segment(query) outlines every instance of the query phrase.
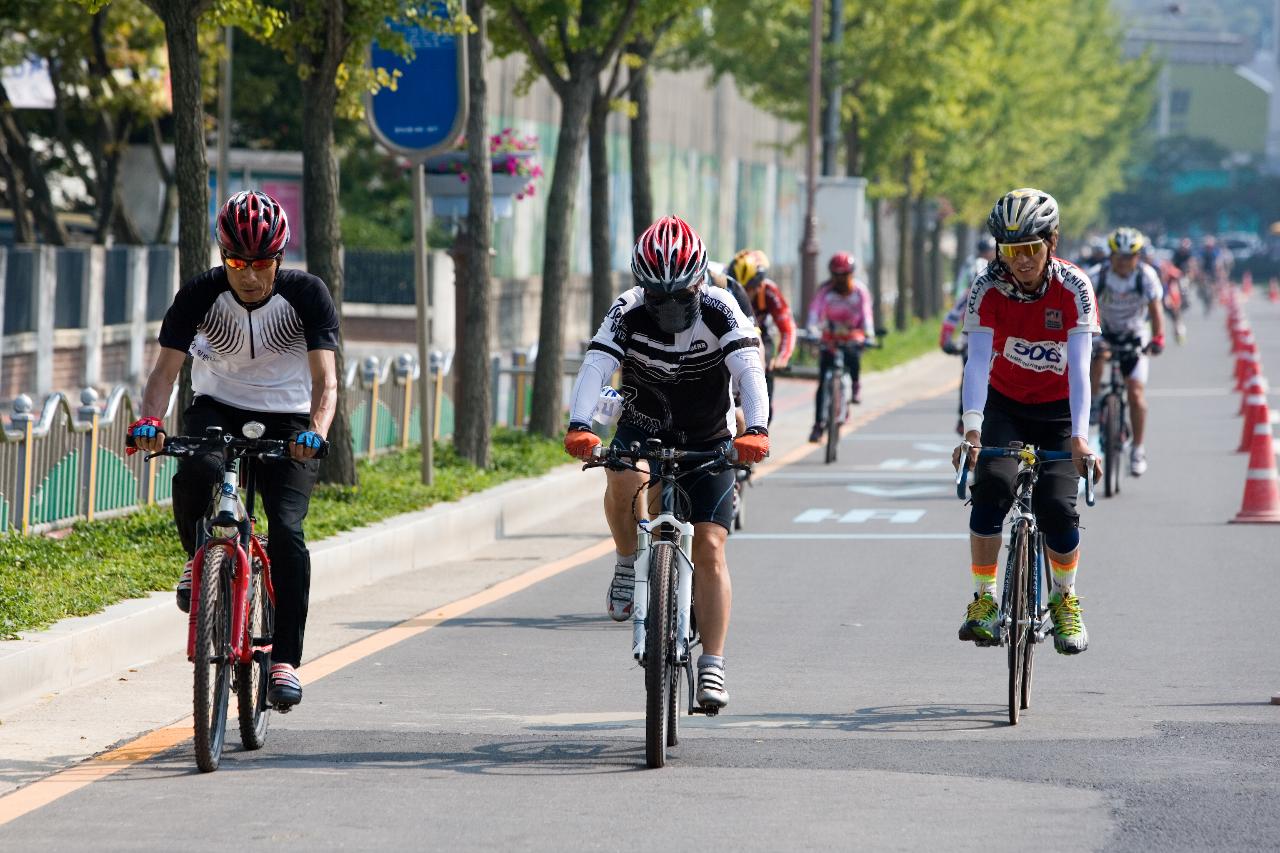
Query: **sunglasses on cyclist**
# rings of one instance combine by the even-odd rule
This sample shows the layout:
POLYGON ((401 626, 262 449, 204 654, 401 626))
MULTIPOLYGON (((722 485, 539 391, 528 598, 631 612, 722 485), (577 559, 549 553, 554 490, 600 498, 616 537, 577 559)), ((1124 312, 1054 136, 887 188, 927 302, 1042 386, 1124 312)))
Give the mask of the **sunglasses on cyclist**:
POLYGON ((1014 243, 998 243, 998 249, 1001 255, 1007 258, 1013 258, 1021 256, 1030 257, 1039 256, 1046 246, 1044 239, 1037 239, 1033 241, 1014 243))
POLYGON ((243 270, 249 267, 256 271, 261 271, 269 269, 278 260, 278 256, 266 258, 246 259, 230 255, 223 255, 223 261, 224 265, 231 269, 239 271, 243 270))
POLYGON ((683 305, 687 305, 693 302, 699 293, 696 288, 686 288, 670 293, 645 290, 645 300, 648 305, 658 306, 673 302, 683 305))

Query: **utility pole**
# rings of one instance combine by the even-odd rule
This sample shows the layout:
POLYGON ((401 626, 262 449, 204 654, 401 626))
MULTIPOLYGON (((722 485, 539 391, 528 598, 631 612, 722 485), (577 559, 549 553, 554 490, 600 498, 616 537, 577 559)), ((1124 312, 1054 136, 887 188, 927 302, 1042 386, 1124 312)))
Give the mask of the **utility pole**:
POLYGON ((819 110, 821 95, 821 58, 822 0, 811 0, 810 81, 806 163, 806 207, 804 231, 801 247, 801 310, 806 310, 813 297, 816 286, 818 245, 815 201, 816 185, 816 171, 818 156, 819 110))
POLYGON ((840 145, 841 109, 842 92, 837 67, 836 56, 843 38, 843 0, 830 0, 830 24, 828 32, 828 58, 825 70, 827 88, 822 146, 822 175, 831 177, 837 173, 837 154, 840 145))

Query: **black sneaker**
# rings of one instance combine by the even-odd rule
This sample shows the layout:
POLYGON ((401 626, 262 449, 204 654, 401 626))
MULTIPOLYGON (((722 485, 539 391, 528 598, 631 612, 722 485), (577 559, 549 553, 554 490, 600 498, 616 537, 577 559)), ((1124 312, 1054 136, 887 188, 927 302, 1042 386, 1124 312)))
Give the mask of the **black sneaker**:
POLYGON ((284 711, 301 702, 302 696, 302 688, 294 667, 285 663, 273 663, 270 670, 269 684, 267 694, 268 705, 277 706, 279 710, 284 711))
POLYGON ((824 423, 816 423, 813 426, 809 435, 809 442, 814 443, 820 443, 826 428, 824 423))
POLYGON ((193 564, 194 560, 188 560, 185 565, 183 572, 176 588, 176 601, 178 608, 185 613, 190 613, 192 577, 193 564))

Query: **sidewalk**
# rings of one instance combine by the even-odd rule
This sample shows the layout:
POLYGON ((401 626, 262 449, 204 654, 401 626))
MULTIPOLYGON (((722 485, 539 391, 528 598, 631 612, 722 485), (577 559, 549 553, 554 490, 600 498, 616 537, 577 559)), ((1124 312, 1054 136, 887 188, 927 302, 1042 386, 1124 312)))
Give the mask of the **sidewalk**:
MULTIPOLYGON (((309 660, 425 611, 482 590, 535 567, 565 557, 603 540, 608 534, 598 503, 602 488, 598 481, 588 487, 598 472, 583 473, 567 467, 544 478, 500 487, 527 490, 533 483, 541 516, 509 517, 500 527, 496 541, 444 560, 359 587, 330 588, 324 599, 313 597, 308 626, 306 656, 309 660)), ((108 678, 63 692, 47 691, 36 701, 11 710, 0 719, 0 794, 190 713, 190 665, 179 651, 144 665, 121 668, 108 678)), ((865 376, 863 386, 864 405, 855 410, 855 426, 905 402, 953 389, 960 373, 956 360, 934 353, 888 371, 865 376)), ((778 466, 819 448, 806 442, 812 414, 813 381, 785 379, 777 384, 772 461, 778 466)), ((158 612, 176 639, 166 647, 180 650, 185 621, 173 605, 170 594, 157 594, 158 612)), ((351 565, 369 573, 375 561, 351 559, 351 565)), ((391 529, 405 524, 407 516, 381 523, 391 529)), ((410 541, 401 537, 401 547, 414 550, 410 541)), ((97 653, 111 655, 111 649, 98 646, 97 653)), ((436 507, 413 516, 440 512, 436 507)), ((305 702, 295 713, 306 714, 305 702)), ((601 577, 601 598, 607 581, 601 577)), ((316 543, 317 553, 327 544, 316 543)))

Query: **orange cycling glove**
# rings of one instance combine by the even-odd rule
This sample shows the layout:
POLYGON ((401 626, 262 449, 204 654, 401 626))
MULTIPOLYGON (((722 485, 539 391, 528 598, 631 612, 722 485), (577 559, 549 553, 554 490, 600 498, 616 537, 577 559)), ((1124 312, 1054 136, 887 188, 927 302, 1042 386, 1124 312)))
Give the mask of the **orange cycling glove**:
POLYGON ((580 428, 569 430, 564 439, 564 447, 568 454, 582 461, 589 461, 594 448, 601 444, 601 439, 589 430, 580 428))
POLYGON ((766 432, 757 431, 761 428, 752 427, 745 433, 734 440, 733 445, 739 462, 750 463, 756 463, 762 461, 769 451, 769 438, 766 432))

